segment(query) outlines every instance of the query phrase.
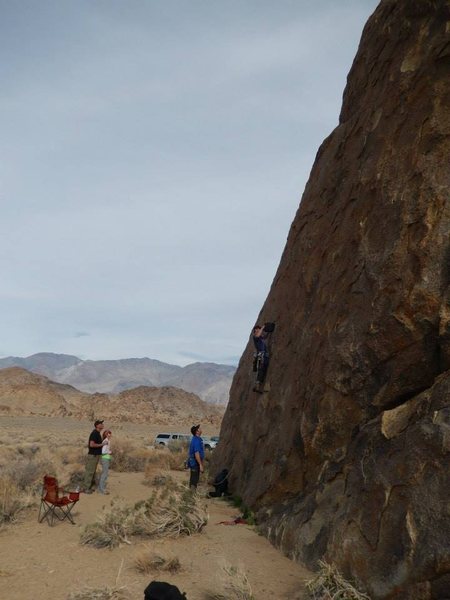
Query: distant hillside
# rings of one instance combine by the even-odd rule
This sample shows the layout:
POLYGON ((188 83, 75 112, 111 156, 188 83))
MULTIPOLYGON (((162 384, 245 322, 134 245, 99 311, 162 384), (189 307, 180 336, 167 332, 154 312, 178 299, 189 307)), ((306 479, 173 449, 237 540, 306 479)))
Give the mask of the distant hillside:
POLYGON ((175 387, 147 387, 143 386, 116 394, 97 393, 93 394, 84 393, 69 385, 57 383, 44 376, 33 373, 19 367, 10 367, 0 370, 0 414, 12 415, 67 416, 92 419, 100 417, 112 421, 123 421, 169 425, 189 426, 196 422, 210 423, 219 426, 223 413, 223 408, 206 403, 194 394, 175 387))
POLYGON ((202 399, 212 404, 226 404, 233 376, 236 371, 235 367, 212 363, 195 363, 182 367, 147 358, 135 358, 115 360, 82 360, 75 356, 49 353, 39 353, 28 357, 9 357, 0 359, 0 369, 17 366, 48 377, 54 381, 71 385, 84 392, 117 393, 140 386, 161 387, 174 386, 196 394, 202 399))

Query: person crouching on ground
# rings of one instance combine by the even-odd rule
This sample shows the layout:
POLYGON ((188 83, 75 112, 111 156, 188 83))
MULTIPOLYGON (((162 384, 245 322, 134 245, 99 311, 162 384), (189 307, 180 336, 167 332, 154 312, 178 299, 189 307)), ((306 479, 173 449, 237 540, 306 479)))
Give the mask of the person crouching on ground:
POLYGON ((196 489, 199 482, 200 474, 204 472, 204 468, 203 464, 204 458, 204 447, 201 435, 202 431, 200 425, 196 425, 191 428, 192 437, 189 449, 189 460, 190 476, 189 487, 196 489))
POLYGON ((106 484, 108 476, 111 459, 111 434, 112 436, 111 430, 105 430, 102 435, 103 440, 104 444, 101 449, 102 453, 101 458, 102 470, 99 482, 98 491, 99 493, 108 495, 109 493, 106 489, 106 484))
POLYGON ((94 423, 94 429, 89 436, 88 447, 88 454, 86 462, 83 490, 85 493, 89 494, 93 492, 93 488, 95 484, 95 475, 98 463, 101 457, 102 448, 106 441, 102 440, 101 432, 104 428, 103 424, 104 420, 96 420, 94 423))
POLYGON ((224 469, 218 473, 215 478, 213 484, 215 491, 209 493, 209 497, 216 497, 229 496, 230 494, 228 490, 228 475, 229 473, 227 469, 224 469))

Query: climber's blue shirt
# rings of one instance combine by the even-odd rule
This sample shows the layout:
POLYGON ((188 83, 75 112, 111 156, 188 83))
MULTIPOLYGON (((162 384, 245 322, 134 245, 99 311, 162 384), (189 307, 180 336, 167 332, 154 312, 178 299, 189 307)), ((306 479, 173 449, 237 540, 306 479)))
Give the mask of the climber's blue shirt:
POLYGON ((204 458, 204 446, 202 438, 198 436, 193 436, 190 443, 189 452, 189 466, 192 468, 199 465, 198 464, 195 458, 195 453, 198 451, 202 462, 204 458))
POLYGON ((266 340, 261 336, 253 336, 253 341, 257 352, 262 352, 266 353, 268 352, 266 340))

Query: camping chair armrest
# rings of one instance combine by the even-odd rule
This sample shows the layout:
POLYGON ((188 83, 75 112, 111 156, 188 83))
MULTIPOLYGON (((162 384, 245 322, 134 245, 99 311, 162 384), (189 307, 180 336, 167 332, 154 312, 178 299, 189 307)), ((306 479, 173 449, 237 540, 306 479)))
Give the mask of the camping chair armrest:
POLYGON ((60 492, 62 497, 65 497, 70 495, 68 494, 75 493, 75 490, 71 490, 65 487, 64 488, 60 488, 60 492))

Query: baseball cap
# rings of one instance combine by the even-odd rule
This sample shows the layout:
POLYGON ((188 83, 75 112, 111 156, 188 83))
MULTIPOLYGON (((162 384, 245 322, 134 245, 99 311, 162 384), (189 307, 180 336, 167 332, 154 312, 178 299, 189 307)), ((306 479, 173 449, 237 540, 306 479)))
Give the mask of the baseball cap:
POLYGON ((94 427, 96 427, 98 425, 103 423, 105 421, 103 420, 96 420, 94 423, 94 427))
POLYGON ((196 425, 195 425, 191 427, 191 434, 194 435, 195 435, 199 428, 200 428, 200 424, 196 425))

